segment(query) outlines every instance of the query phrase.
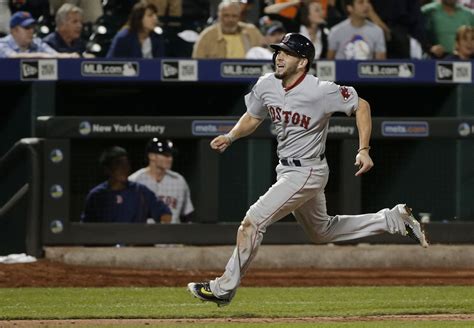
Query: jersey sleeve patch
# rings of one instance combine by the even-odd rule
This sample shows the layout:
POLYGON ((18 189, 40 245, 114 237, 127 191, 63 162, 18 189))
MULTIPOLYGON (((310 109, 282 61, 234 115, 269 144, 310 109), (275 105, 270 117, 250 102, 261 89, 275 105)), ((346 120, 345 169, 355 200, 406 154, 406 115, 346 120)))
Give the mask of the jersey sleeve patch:
POLYGON ((344 102, 348 102, 353 96, 354 98, 354 93, 352 88, 349 88, 345 86, 340 86, 339 89, 339 91, 342 97, 344 102))

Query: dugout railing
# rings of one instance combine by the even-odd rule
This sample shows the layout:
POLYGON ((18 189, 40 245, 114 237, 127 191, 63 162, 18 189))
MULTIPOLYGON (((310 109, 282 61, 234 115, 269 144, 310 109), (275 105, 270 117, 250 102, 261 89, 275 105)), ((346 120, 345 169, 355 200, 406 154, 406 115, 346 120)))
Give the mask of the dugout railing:
POLYGON ((42 254, 41 233, 41 207, 42 165, 40 160, 43 156, 41 148, 42 144, 42 140, 37 138, 24 138, 15 143, 13 147, 0 159, 0 183, 5 184, 5 177, 12 173, 12 167, 17 167, 22 161, 27 162, 26 175, 24 171, 21 176, 25 177, 25 183, 17 189, 11 190, 11 195, 3 205, 0 205, 0 221, 9 219, 8 213, 23 200, 27 198, 25 233, 25 248, 27 253, 33 256, 39 256, 42 254))
MULTIPOLYGON (((129 245, 178 244, 208 245, 233 244, 238 222, 223 222, 217 207, 220 199, 219 179, 223 176, 219 172, 219 156, 211 152, 208 145, 213 136, 228 131, 238 117, 38 117, 36 131, 44 140, 43 154, 42 219, 42 245, 104 245, 125 244, 129 245), (75 174, 71 170, 72 162, 77 162, 78 154, 73 161, 74 143, 81 142, 93 145, 99 141, 110 140, 144 139, 157 135, 166 138, 194 139, 195 147, 194 169, 198 178, 194 180, 194 198, 198 220, 192 224, 164 225, 88 223, 80 223, 77 214, 71 217, 71 176, 75 174)), ((446 185, 452 185, 456 198, 453 203, 464 208, 452 208, 455 213, 472 213, 473 207, 466 194, 473 186, 466 186, 463 179, 473 175, 474 119, 458 118, 385 118, 373 118, 373 142, 400 142, 407 146, 417 144, 419 152, 422 143, 450 141, 442 147, 451 149, 452 163, 447 166, 455 170, 452 175, 453 181, 446 181, 446 185)), ((332 119, 329 128, 328 141, 337 143, 337 162, 331 165, 337 167, 337 199, 338 213, 359 213, 367 208, 363 207, 362 179, 354 177, 354 150, 358 146, 357 132, 354 119, 337 117, 332 119)), ((250 178, 243 184, 260 184, 265 189, 272 183, 269 179, 262 181, 256 178, 259 173, 272 170, 274 162, 268 159, 276 156, 271 152, 273 136, 271 124, 267 119, 247 142, 252 143, 245 149, 247 166, 250 178), (252 176, 252 168, 258 172, 252 176)), ((430 222, 426 227, 430 240, 435 243, 474 243, 474 223, 463 222, 471 218, 459 216, 451 225, 444 222, 430 222)), ((289 244, 310 243, 302 231, 294 222, 282 222, 269 227, 264 243, 275 244, 289 244)), ((410 243, 410 239, 385 234, 364 239, 365 243, 410 243)), ((436 186, 413 186, 408 180, 407 191, 428 194, 435 191, 436 186)), ((424 163, 425 157, 417 158, 427 170, 436 163, 424 163)), ((386 146, 385 152, 397 157, 396 150, 386 146)), ((438 156, 448 156, 440 152, 433 155, 441 161, 447 159, 438 156)), ((388 178, 374 183, 389 184, 388 178)), ((228 184, 226 192, 236 187, 228 184)), ((409 165, 401 170, 412 170, 409 165)), ((431 154, 423 150, 420 154, 431 154)), ((424 172, 413 172, 420 175, 424 172)))

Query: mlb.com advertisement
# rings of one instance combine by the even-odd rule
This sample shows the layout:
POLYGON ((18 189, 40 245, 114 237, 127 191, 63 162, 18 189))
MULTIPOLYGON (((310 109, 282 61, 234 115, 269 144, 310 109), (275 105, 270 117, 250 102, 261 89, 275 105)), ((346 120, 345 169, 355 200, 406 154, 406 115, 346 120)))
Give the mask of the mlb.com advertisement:
POLYGON ((397 63, 372 63, 365 62, 358 64, 358 76, 361 78, 402 78, 407 79, 414 78, 415 74, 415 65, 412 63, 403 62, 397 63))
POLYGON ((81 63, 81 75, 85 77, 139 77, 139 63, 127 61, 128 62, 112 61, 86 61, 81 63))

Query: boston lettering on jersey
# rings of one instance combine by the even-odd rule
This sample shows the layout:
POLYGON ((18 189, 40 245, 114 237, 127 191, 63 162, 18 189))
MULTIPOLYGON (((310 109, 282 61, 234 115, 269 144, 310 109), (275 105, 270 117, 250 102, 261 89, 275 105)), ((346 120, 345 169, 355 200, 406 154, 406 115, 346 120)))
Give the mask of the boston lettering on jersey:
POLYGON ((267 108, 273 122, 279 122, 283 121, 284 123, 289 124, 290 123, 294 125, 298 125, 308 130, 311 118, 303 114, 297 113, 299 112, 286 111, 279 107, 267 106, 267 108))

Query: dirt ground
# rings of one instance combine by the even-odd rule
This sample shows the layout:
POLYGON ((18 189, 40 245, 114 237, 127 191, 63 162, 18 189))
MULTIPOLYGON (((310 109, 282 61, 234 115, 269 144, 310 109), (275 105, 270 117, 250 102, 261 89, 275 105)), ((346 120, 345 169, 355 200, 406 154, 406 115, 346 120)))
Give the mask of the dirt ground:
MULTIPOLYGON (((37 262, 25 264, 0 264, 0 287, 125 287, 132 286, 136 287, 171 286, 181 287, 192 281, 207 280, 219 276, 222 272, 212 271, 179 271, 77 266, 42 259, 37 262)), ((465 269, 421 269, 417 270, 409 269, 370 269, 324 270, 315 268, 314 269, 250 270, 243 281, 242 286, 351 286, 386 285, 474 285, 474 271, 465 269)))

